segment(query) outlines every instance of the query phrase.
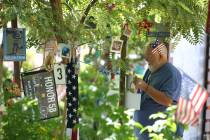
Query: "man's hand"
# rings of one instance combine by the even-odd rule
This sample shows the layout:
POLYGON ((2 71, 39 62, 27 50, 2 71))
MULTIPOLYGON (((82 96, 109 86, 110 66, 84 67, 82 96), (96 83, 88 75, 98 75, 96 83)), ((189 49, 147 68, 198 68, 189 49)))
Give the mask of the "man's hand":
POLYGON ((146 92, 147 88, 148 88, 148 84, 141 79, 135 76, 134 81, 133 81, 135 85, 136 90, 137 89, 140 89, 146 92))
POLYGON ((142 90, 148 95, 155 101, 160 104, 166 106, 168 106, 172 104, 172 99, 170 98, 166 95, 165 94, 165 93, 156 89, 151 86, 150 86, 145 82, 141 79, 137 77, 135 77, 134 80, 135 87, 136 89, 140 89, 142 90))

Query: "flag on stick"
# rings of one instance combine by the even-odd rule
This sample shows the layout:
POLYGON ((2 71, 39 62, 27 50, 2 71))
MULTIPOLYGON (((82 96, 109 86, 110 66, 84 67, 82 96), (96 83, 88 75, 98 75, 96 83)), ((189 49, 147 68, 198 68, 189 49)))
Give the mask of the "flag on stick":
POLYGON ((78 76, 75 72, 74 64, 75 65, 72 61, 68 64, 67 65, 66 69, 67 81, 66 87, 67 103, 67 131, 70 131, 66 133, 69 134, 70 134, 71 140, 79 140, 79 134, 77 128, 75 128, 75 126, 78 122, 78 117, 77 113, 78 109, 78 76))
POLYGON ((180 97, 178 101, 176 113, 176 120, 182 123, 182 124, 186 124, 195 125, 198 120, 201 112, 206 101, 208 97, 208 95, 207 90, 197 83, 182 71, 180 70, 182 77, 182 82, 181 86, 180 97))

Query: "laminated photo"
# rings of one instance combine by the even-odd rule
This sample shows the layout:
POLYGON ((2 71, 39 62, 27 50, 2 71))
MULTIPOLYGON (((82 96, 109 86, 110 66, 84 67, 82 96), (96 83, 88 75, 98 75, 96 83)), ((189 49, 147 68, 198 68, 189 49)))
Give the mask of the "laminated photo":
POLYGON ((121 53, 122 45, 123 45, 123 41, 121 40, 113 39, 112 41, 111 48, 111 52, 120 53, 121 53))
POLYGON ((25 29, 23 28, 17 28, 19 29, 13 28, 4 28, 3 31, 3 53, 4 51, 3 60, 6 61, 25 61, 26 59, 26 38, 25 29))
POLYGON ((70 60, 70 45, 68 44, 63 43, 59 43, 59 50, 58 48, 59 53, 58 51, 60 57, 63 58, 69 58, 70 60))

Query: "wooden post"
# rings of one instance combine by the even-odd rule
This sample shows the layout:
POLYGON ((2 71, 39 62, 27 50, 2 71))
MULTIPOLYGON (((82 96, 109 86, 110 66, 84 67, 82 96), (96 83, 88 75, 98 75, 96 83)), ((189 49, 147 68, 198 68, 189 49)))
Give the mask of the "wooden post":
MULTIPOLYGON (((20 76, 20 63, 17 61, 15 61, 14 64, 14 79, 16 83, 17 83, 19 87, 21 87, 20 76)), ((17 19, 17 17, 11 21, 11 24, 12 28, 18 28, 17 19)))

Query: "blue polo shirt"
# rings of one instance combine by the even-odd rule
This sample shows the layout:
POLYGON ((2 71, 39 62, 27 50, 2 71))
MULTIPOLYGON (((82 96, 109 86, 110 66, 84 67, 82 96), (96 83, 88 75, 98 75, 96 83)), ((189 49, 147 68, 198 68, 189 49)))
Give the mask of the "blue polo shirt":
MULTIPOLYGON (((181 74, 177 68, 175 67, 170 63, 165 63, 161 68, 156 71, 152 73, 148 69, 146 72, 143 79, 146 83, 158 90, 164 92, 167 96, 173 100, 173 104, 177 102, 180 95, 181 81, 181 74)), ((158 112, 163 112, 165 111, 167 107, 157 103, 149 96, 144 92, 142 92, 141 101, 141 106, 140 110, 136 110, 134 113, 134 119, 137 123, 138 122, 144 126, 152 125, 154 124, 154 120, 150 120, 149 117, 152 114, 154 114, 158 112)), ((141 131, 139 129, 135 128, 135 133, 139 140, 149 140, 148 135, 148 133, 146 132, 142 134, 138 133, 141 131)), ((183 135, 183 130, 178 124, 177 134, 181 136, 183 135)))

